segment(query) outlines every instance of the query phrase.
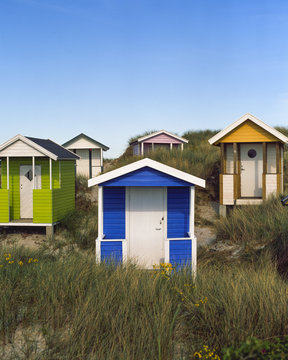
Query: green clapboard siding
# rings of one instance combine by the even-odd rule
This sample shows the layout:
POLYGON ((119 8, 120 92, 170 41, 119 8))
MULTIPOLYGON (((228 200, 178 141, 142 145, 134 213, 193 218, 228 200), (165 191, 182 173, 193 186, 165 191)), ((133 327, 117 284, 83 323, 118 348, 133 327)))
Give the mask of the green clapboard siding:
MULTIPOLYGON (((35 158, 35 165, 41 165, 41 184, 42 188, 33 190, 33 223, 51 223, 61 220, 67 213, 75 208, 75 161, 52 161, 52 190, 50 190, 49 158, 35 158)), ((10 204, 10 220, 20 219, 20 165, 32 165, 32 158, 10 158, 9 162, 10 204)), ((2 187, 1 191, 7 190, 7 163, 5 157, 2 160, 2 187)), ((9 218, 9 209, 4 201, 0 196, 0 217, 8 213, 8 222, 9 218)))
POLYGON ((53 204, 53 222, 61 220, 67 213, 75 208, 75 165, 74 161, 61 161, 60 166, 61 177, 61 181, 60 188, 53 190, 52 198, 53 204))
POLYGON ((47 189, 37 189, 33 190, 33 222, 36 223, 51 223, 53 222, 52 217, 52 194, 53 190, 47 189))
POLYGON ((0 189, 0 205, 1 203, 0 210, 0 222, 9 222, 9 191, 6 189, 0 189))

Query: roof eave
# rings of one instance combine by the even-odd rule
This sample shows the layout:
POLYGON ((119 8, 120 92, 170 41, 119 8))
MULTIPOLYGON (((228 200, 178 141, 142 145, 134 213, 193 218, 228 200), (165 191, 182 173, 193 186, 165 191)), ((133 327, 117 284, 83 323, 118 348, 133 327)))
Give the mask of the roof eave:
POLYGON ((171 167, 147 158, 143 159, 135 162, 117 169, 113 170, 109 172, 88 180, 88 187, 94 186, 124 175, 142 168, 146 166, 159 171, 167 174, 195 185, 205 188, 205 180, 171 167))

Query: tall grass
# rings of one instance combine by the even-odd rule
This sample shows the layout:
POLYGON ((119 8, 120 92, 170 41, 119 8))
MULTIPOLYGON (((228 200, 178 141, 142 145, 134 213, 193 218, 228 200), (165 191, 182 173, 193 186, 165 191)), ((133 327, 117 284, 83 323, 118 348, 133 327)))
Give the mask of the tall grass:
POLYGON ((251 336, 263 339, 271 338, 287 334, 288 328, 288 322, 287 296, 288 284, 280 278, 275 267, 268 258, 263 257, 261 261, 255 264, 251 263, 233 264, 222 266, 204 266, 200 268, 197 276, 195 294, 192 298, 187 298, 186 305, 192 315, 189 322, 192 341, 203 342, 219 348, 238 344, 251 336), (195 301, 205 297, 209 300, 200 309, 195 307, 195 301))
POLYGON ((271 197, 260 205, 250 205, 235 207, 226 218, 221 218, 215 225, 218 239, 227 239, 235 243, 247 246, 249 249, 249 244, 252 247, 256 245, 266 245, 277 240, 288 240, 288 208, 281 205, 280 197, 271 197))
POLYGON ((217 346, 219 355, 225 346, 236 345, 250 336, 261 338, 269 338, 286 334, 288 321, 287 298, 288 288, 287 283, 280 278, 274 266, 267 257, 255 264, 247 263, 243 264, 215 265, 206 262, 200 265, 195 282, 188 271, 178 272, 167 278, 160 273, 142 270, 131 264, 124 266, 117 266, 105 264, 96 265, 94 256, 77 254, 62 258, 50 257, 20 248, 5 251, 10 252, 15 262, 8 265, 2 250, 0 257, 2 266, 0 270, 0 334, 2 338, 2 359, 16 359, 21 357, 17 348, 17 339, 14 334, 20 329, 30 331, 30 336, 24 342, 23 348, 33 341, 31 328, 38 330, 38 339, 42 338, 42 345, 34 348, 34 355, 41 359, 192 359, 194 352, 206 345, 213 347, 217 346), (38 262, 27 263, 29 258, 37 258, 38 262), (19 265, 20 259, 24 265, 19 265))

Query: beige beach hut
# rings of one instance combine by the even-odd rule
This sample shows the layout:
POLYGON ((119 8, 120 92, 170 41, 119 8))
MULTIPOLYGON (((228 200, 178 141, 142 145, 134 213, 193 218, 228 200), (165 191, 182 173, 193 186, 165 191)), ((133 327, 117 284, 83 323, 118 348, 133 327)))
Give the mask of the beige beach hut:
POLYGON ((220 215, 226 216, 226 207, 234 205, 259 204, 270 195, 275 193, 279 193, 283 191, 283 160, 284 144, 288 144, 288 138, 275 129, 269 126, 251 114, 247 113, 239 119, 218 133, 209 140, 210 144, 221 147, 220 194, 220 215))

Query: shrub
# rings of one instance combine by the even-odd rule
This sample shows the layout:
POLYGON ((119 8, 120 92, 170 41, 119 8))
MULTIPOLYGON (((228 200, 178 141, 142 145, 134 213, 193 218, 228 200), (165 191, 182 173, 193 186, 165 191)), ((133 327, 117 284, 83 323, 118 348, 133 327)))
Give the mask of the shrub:
POLYGON ((241 343, 239 347, 230 347, 223 350, 223 360, 227 360, 258 359, 267 359, 272 360, 281 359, 283 360, 288 359, 288 337, 284 337, 283 339, 275 338, 273 342, 266 340, 260 340, 252 337, 241 343))

